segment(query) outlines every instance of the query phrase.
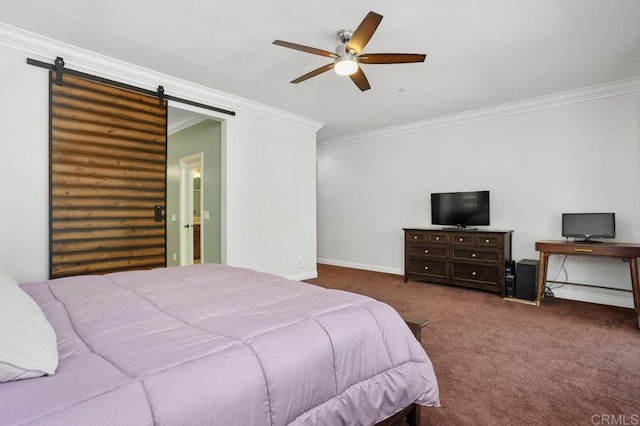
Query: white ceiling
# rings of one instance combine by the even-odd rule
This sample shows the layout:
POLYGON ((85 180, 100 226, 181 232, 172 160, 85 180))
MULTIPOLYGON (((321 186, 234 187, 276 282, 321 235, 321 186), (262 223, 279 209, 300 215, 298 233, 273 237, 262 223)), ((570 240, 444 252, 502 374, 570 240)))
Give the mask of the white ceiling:
POLYGON ((640 0, 433 0, 371 1, 229 0, 214 1, 116 0, 98 2, 83 0, 25 0, 0 2, 0 22, 183 79, 325 122, 317 137, 320 142, 357 133, 517 101, 640 75, 640 0), (347 26, 355 29, 370 9, 385 17, 364 51, 370 53, 427 53, 427 60, 422 64, 362 65, 372 88, 363 93, 347 78, 328 72, 296 85, 288 82, 331 61, 326 58, 272 45, 272 40, 279 39, 331 51, 337 46, 336 31, 347 26))

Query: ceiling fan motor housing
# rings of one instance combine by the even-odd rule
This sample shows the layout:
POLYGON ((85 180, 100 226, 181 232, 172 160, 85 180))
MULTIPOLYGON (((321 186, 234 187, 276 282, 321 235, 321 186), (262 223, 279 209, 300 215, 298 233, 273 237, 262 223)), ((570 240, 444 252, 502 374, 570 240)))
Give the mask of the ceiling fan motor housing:
POLYGON ((341 44, 336 47, 336 51, 335 52, 338 57, 337 59, 348 56, 354 57, 358 57, 355 51, 347 52, 346 49, 346 44, 341 44))
MULTIPOLYGON (((346 46, 353 34, 353 30, 345 28, 337 32, 337 36, 341 43, 336 48, 336 53, 337 57, 333 60, 336 65, 340 62, 346 61, 358 63, 358 54, 353 49, 349 52, 346 51, 346 46)), ((337 73, 341 74, 340 72, 337 73)))

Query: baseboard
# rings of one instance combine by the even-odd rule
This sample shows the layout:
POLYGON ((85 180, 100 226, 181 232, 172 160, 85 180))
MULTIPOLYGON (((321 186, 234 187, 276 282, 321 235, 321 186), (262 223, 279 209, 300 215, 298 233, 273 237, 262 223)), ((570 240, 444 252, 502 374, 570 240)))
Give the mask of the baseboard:
POLYGON ((318 276, 317 270, 313 270, 313 271, 306 272, 298 274, 290 275, 286 276, 287 279, 298 281, 301 281, 309 279, 317 278, 318 276))
POLYGON ((566 299, 580 301, 599 304, 629 308, 634 308, 632 293, 627 291, 610 289, 609 288, 585 287, 578 285, 566 284, 561 287, 555 287, 552 283, 550 286, 556 298, 566 299))
MULTIPOLYGON (((549 283, 553 289, 555 297, 565 299, 619 307, 634 308, 633 300, 633 296, 631 292, 606 288, 589 287, 585 287, 578 285, 566 284, 559 288, 553 288, 555 284, 549 283)), ((353 262, 342 261, 334 259, 318 258, 316 263, 385 273, 400 275, 404 275, 404 270, 401 268, 397 268, 353 262)))
POLYGON ((352 262, 348 262, 339 260, 323 258, 318 258, 317 263, 329 265, 336 266, 372 271, 397 275, 404 275, 404 270, 400 268, 384 267, 385 266, 374 265, 352 262))
POLYGON ((536 306, 536 302, 527 300, 519 299, 511 297, 504 297, 503 300, 513 302, 530 305, 536 306))

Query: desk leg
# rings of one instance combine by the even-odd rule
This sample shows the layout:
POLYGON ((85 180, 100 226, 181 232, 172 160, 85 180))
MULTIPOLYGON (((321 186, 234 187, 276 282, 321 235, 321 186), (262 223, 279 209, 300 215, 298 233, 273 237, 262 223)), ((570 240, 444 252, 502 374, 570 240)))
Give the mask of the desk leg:
POLYGON ((638 270, 637 258, 630 258, 630 267, 631 273, 632 289, 634 300, 634 306, 636 315, 638 315, 638 325, 640 329, 640 288, 638 270))
POLYGON ((535 301, 537 306, 539 306, 542 298, 544 295, 544 291, 546 287, 547 263, 549 255, 541 251, 540 254, 538 269, 537 286, 536 298, 535 301))

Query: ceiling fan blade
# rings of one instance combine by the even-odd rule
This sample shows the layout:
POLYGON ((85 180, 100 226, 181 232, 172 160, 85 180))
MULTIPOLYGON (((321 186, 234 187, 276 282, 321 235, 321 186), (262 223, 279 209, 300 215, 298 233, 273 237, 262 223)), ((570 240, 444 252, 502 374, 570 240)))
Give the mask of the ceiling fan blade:
POLYGON ((296 84, 306 80, 313 77, 330 70, 334 68, 334 64, 330 63, 312 71, 290 82, 296 84))
POLYGON ((371 11, 370 11, 357 28, 348 42, 346 46, 346 51, 349 52, 354 49, 357 54, 361 52, 369 41, 373 35, 381 21, 383 16, 371 11))
POLYGON ((376 53, 374 54, 364 54, 358 57, 358 61, 361 63, 370 64, 388 64, 407 63, 424 62, 426 55, 424 54, 415 54, 393 53, 376 53))
POLYGON ((360 67, 357 72, 349 76, 351 79, 358 87, 361 91, 365 91, 370 89, 370 86, 368 80, 360 67))
POLYGON ((301 51, 326 57, 335 58, 338 56, 335 53, 324 50, 293 43, 280 40, 275 40, 272 44, 293 49, 301 51))

